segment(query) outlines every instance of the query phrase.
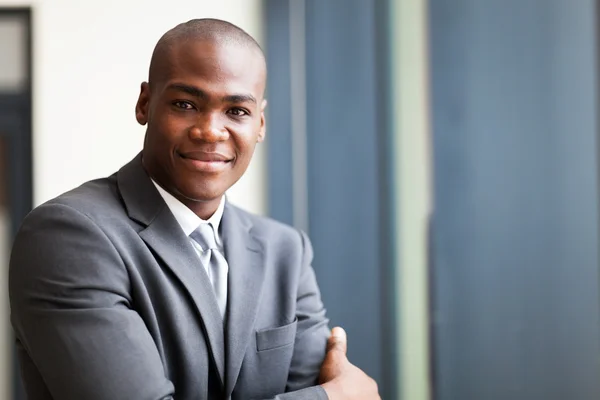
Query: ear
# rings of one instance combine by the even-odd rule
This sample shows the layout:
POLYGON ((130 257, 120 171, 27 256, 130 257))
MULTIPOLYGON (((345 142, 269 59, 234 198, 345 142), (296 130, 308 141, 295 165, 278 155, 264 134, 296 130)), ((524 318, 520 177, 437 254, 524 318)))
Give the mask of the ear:
POLYGON ((258 136, 257 142, 263 142, 265 138, 266 132, 265 110, 267 104, 267 100, 263 100, 261 106, 261 113, 260 130, 258 136))
POLYGON ((146 125, 148 121, 149 117, 150 88, 148 82, 142 82, 141 87, 140 93, 135 109, 136 119, 140 125, 146 125))

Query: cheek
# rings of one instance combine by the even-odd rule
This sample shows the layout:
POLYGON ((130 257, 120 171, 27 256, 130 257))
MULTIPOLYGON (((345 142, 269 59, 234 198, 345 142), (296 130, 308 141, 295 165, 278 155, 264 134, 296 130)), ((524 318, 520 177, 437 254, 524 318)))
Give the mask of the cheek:
POLYGON ((189 118, 184 118, 180 115, 176 115, 166 112, 165 112, 164 116, 161 121, 161 128, 167 137, 177 138, 185 135, 188 130, 193 124, 193 122, 189 122, 189 118))
POLYGON ((171 144, 171 138, 167 135, 159 127, 155 127, 155 130, 149 135, 149 139, 148 141, 153 153, 157 154, 159 157, 163 158, 170 152, 171 144))
POLYGON ((256 137, 252 134, 252 138, 246 137, 241 138, 237 143, 237 147, 238 155, 242 164, 247 165, 250 161, 253 155, 255 149, 256 143, 256 137))
POLYGON ((176 147, 187 135, 190 123, 182 118, 177 118, 165 113, 162 117, 155 120, 152 126, 154 129, 156 141, 160 143, 164 150, 169 147, 176 147))

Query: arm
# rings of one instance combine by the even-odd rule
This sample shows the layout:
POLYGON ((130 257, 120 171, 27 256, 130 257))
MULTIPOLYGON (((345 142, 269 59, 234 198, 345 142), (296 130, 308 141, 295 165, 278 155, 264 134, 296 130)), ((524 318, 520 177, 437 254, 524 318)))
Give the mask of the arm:
POLYGON ((312 248, 308 239, 305 234, 301 233, 304 246, 303 263, 297 299, 298 330, 287 388, 289 393, 276 396, 273 400, 381 400, 379 396, 376 382, 361 370, 349 362, 346 356, 347 344, 346 334, 344 330, 339 328, 334 328, 331 337, 327 326, 328 322, 320 296, 313 269, 310 265, 313 257, 312 248), (310 386, 316 384, 318 379, 319 386, 310 386))
POLYGON ((286 390, 291 392, 317 384, 320 368, 325 356, 327 341, 329 334, 328 320, 325 314, 325 309, 321 299, 314 271, 311 265, 313 258, 312 246, 307 236, 301 231, 301 236, 303 247, 302 265, 300 275, 297 296, 296 314, 298 321, 294 350, 286 390))
POLYGON ((69 400, 82 399, 98 400, 111 399, 142 399, 155 400, 169 398, 175 392, 172 383, 166 378, 158 351, 140 316, 131 309, 128 274, 122 259, 104 232, 88 217, 65 205, 47 204, 36 209, 27 217, 14 243, 9 270, 9 288, 12 323, 21 348, 19 353, 26 390, 30 393, 41 392, 40 388, 34 386, 44 383, 52 398, 69 400))
POLYGON ((286 393, 276 396, 273 400, 327 400, 328 398, 324 389, 320 386, 316 386, 320 369, 324 359, 329 333, 328 322, 313 268, 311 266, 313 255, 312 247, 308 238, 304 232, 300 232, 303 249, 302 262, 297 293, 296 316, 298 320, 297 330, 290 370, 286 387, 286 393))
POLYGON ((323 363, 320 370, 319 379, 320 386, 316 386, 277 396, 270 400, 381 400, 378 391, 377 383, 360 369, 350 363, 346 357, 347 347, 347 340, 345 331, 341 328, 337 327, 332 330, 332 334, 327 341, 327 352, 323 363))

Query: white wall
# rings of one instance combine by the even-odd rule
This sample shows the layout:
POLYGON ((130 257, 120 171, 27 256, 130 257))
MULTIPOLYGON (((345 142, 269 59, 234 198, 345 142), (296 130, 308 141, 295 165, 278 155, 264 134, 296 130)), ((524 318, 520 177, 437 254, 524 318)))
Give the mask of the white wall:
MULTIPOLYGON (((151 0, 32 0, 28 1, 0 0, 0 7, 33 7, 33 72, 34 116, 33 120, 34 204, 39 204, 90 179, 109 175, 136 155, 141 149, 144 130, 134 119, 134 108, 141 82, 146 80, 151 53, 156 42, 164 32, 179 23, 193 18, 213 17, 227 20, 245 29, 261 43, 262 37, 262 0, 187 0, 175 2, 151 0)), ((259 148, 247 173, 229 193, 229 199, 252 212, 266 213, 266 181, 263 143, 259 148)), ((0 301, 0 333, 8 322, 7 305, 0 301)), ((7 346, 0 345, 0 363, 0 370, 8 368, 7 346)), ((6 374, 0 373, 0 388, 7 388, 6 374)), ((6 275, 3 269, 0 281, 5 285, 6 275)), ((0 342, 7 343, 4 337, 0 334, 0 342)), ((0 398, 8 398, 0 391, 0 398)))
MULTIPOLYGON (((34 201, 37 205, 87 180, 108 175, 132 158, 141 148, 144 129, 134 120, 134 108, 141 82, 146 79, 152 49, 161 35, 176 24, 193 18, 210 17, 225 19, 245 29, 260 42, 262 38, 262 9, 260 0, 190 0, 173 3, 168 1, 120 0, 91 1, 73 0, 44 0, 14 1, 0 0, 0 6, 33 6, 34 88, 34 201)), ((259 149, 247 175, 229 193, 231 200, 252 211, 264 214, 266 196, 263 149, 259 149)))

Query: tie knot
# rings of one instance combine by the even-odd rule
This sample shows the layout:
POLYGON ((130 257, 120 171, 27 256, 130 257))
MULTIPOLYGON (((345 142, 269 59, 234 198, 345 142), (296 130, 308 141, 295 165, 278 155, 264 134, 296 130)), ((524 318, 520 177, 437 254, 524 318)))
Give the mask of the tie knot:
POLYGON ((214 231, 211 224, 206 223, 202 223, 195 231, 190 234, 190 237, 198 243, 201 247, 203 251, 211 250, 217 248, 214 231))

